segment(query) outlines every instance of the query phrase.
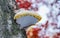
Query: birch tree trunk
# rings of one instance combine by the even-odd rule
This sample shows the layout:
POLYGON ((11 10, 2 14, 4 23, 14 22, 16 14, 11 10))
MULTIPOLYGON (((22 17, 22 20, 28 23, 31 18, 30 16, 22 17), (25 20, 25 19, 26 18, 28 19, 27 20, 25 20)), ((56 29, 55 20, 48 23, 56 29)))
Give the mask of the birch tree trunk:
MULTIPOLYGON (((12 30, 8 27, 11 26, 15 24, 16 25, 13 20, 13 16, 14 16, 13 8, 9 5, 9 0, 0 0, 0 9, 2 10, 0 12, 1 14, 0 13, 1 21, 0 20, 1 23, 0 26, 2 31, 2 35, 1 35, 2 37, 1 38, 4 37, 4 38, 11 38, 10 36, 13 34, 11 32, 9 32, 9 29, 12 30), (11 21, 9 22, 9 21, 11 21), (10 22, 11 22, 11 23, 10 22)), ((15 30, 18 29, 17 28, 15 30)), ((13 31, 13 32, 15 32, 13 31)))
MULTIPOLYGON (((26 38, 26 35, 24 30, 20 30, 20 28, 19 25, 17 25, 13 18, 15 14, 13 11, 14 9, 13 6, 11 6, 9 2, 13 0, 0 0, 0 38, 13 38, 13 36, 17 36, 18 34, 20 34, 18 38, 26 38)), ((17 38, 17 37, 14 37, 14 38, 17 38)), ((14 1, 14 0, 13 1, 14 1)))

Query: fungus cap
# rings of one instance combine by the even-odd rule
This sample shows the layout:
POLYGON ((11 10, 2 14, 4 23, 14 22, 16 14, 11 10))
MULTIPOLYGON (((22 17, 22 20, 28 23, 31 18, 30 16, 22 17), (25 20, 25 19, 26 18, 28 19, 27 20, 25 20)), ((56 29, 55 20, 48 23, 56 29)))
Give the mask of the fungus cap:
POLYGON ((15 14, 14 19, 15 21, 16 19, 16 23, 21 25, 21 28, 34 24, 35 24, 39 21, 41 20, 41 16, 39 14, 31 12, 21 12, 23 13, 19 13, 15 14))

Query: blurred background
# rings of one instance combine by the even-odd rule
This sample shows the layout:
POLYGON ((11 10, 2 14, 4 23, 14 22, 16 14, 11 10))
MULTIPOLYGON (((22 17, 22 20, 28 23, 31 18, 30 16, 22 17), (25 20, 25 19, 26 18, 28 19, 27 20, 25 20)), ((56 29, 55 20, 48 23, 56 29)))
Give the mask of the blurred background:
MULTIPOLYGON (((40 34, 40 30, 37 34, 38 34, 37 38, 60 38, 60 0, 0 0, 0 38, 28 38, 26 37, 31 35, 27 35, 26 32, 27 32, 32 33, 31 32, 28 32, 31 30, 28 30, 27 31, 23 28, 24 29, 20 29, 20 27, 16 22, 16 20, 14 20, 14 15, 20 12, 25 11, 31 11, 36 12, 42 17, 41 21, 38 22, 36 28, 37 29, 39 26, 39 29, 42 29, 40 34)), ((33 33, 32 32, 33 36, 32 34, 33 37, 32 38, 34 38, 34 36, 33 35, 35 34, 33 33)), ((31 27, 33 28, 35 27, 31 27)), ((30 27, 30 26, 29 25, 29 27, 30 27)), ((29 29, 29 28, 28 27, 28 29, 29 29)), ((33 30, 34 29, 32 29, 32 30, 33 30)), ((35 30, 35 31, 36 31, 37 30, 35 30)))

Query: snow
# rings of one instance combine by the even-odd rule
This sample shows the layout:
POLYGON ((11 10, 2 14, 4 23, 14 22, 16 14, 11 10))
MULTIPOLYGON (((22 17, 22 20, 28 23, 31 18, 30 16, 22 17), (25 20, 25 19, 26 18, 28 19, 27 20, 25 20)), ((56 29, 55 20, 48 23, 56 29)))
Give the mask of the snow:
MULTIPOLYGON (((50 38, 52 38, 53 35, 59 32, 60 32, 60 29, 57 29, 57 28, 60 28, 60 15, 58 15, 60 13, 60 9, 59 8, 60 8, 60 1, 58 1, 57 3, 55 3, 56 2, 56 0, 43 0, 40 3, 35 3, 36 1, 35 0, 32 0, 33 4, 31 5, 32 7, 38 7, 38 11, 35 11, 36 12, 42 17, 41 21, 38 22, 38 23, 35 23, 39 25, 37 27, 44 25, 46 23, 46 21, 50 22, 48 23, 48 26, 46 30, 44 30, 46 28, 42 27, 42 31, 41 32, 39 32, 39 34, 38 34, 39 36, 45 33, 46 35, 50 36, 50 38), (53 25, 51 23, 54 23, 58 25, 55 25, 53 24, 53 25), (46 5, 45 3, 47 3, 46 5), (52 6, 51 4, 53 4, 52 6), (44 2, 46 2, 44 3, 44 2), (36 6, 36 5, 38 5, 36 6), (57 20, 59 20, 57 21, 57 20), (56 27, 58 27, 56 28, 56 27), (55 28, 55 29, 54 29, 55 28)), ((30 9, 30 11, 33 11, 30 9)), ((34 28, 34 26, 33 27, 34 28)), ((34 10, 33 10, 34 11, 34 10)), ((40 27, 41 28, 41 27, 40 27)))

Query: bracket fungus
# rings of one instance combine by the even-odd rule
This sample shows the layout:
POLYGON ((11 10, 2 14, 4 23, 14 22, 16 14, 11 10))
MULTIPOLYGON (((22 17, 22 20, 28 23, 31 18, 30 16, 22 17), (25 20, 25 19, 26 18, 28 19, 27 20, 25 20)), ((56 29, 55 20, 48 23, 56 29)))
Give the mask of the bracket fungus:
POLYGON ((21 26, 21 28, 27 27, 33 24, 35 24, 42 19, 40 15, 36 13, 30 12, 21 12, 23 13, 19 13, 15 14, 14 19, 15 20, 17 21, 15 22, 21 26))

